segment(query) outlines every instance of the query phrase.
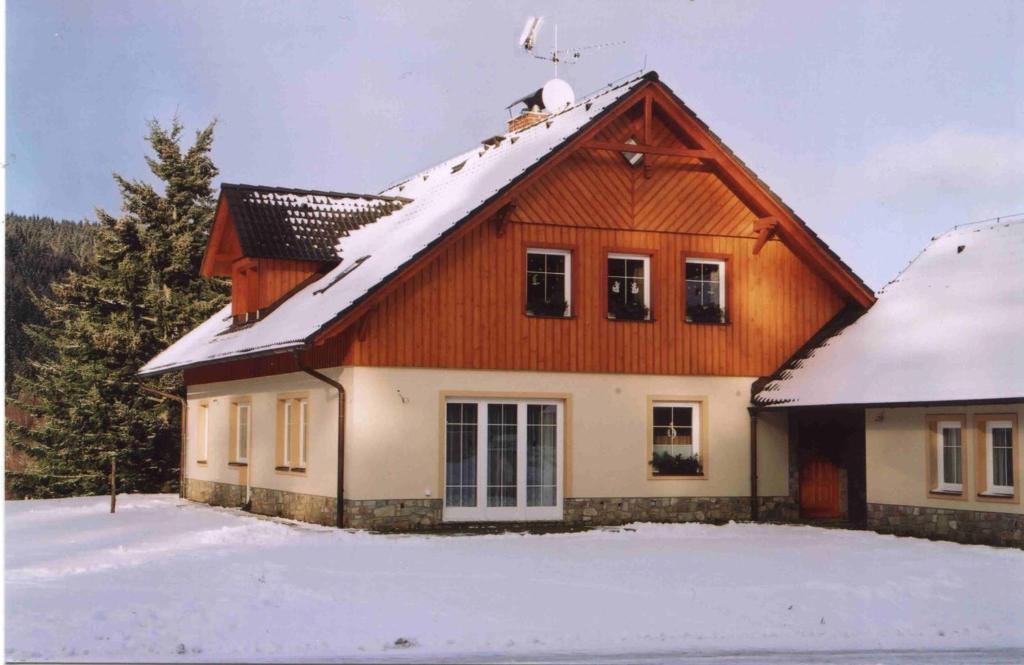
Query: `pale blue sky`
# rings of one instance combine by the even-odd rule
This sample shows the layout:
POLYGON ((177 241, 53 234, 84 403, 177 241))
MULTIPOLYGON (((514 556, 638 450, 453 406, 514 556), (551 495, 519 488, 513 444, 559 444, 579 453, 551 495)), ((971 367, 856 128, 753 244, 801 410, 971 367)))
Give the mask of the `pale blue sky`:
POLYGON ((697 0, 692 2, 244 2, 232 0, 173 2, 7 0, 7 210, 77 219, 91 216, 96 205, 115 211, 119 202, 110 172, 145 177, 145 121, 180 116, 190 130, 218 117, 214 156, 224 181, 370 192, 503 130, 507 104, 550 78, 551 66, 518 54, 514 44, 527 14, 547 16, 539 43, 547 45, 556 23, 563 46, 626 39, 627 45, 598 51, 562 73, 582 95, 647 63, 873 287, 881 287, 936 234, 960 222, 1024 211, 1024 2, 858 2, 697 0))

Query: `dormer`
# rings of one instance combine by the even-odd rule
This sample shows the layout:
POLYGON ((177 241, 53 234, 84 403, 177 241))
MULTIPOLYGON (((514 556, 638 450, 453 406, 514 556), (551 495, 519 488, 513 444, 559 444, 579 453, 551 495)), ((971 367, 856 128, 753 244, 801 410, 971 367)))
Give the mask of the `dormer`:
POLYGON ((232 314, 237 325, 258 320, 285 298, 336 266, 340 260, 337 249, 339 242, 352 231, 374 222, 402 207, 409 200, 393 197, 243 185, 223 184, 212 230, 200 272, 204 277, 229 277, 232 284, 232 314))

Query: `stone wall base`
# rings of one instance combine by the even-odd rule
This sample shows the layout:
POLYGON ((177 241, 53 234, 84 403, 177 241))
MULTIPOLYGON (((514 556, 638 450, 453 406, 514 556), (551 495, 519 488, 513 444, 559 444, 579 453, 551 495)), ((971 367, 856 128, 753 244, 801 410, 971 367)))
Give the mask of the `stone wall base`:
POLYGON ((184 498, 216 506, 231 507, 242 507, 245 501, 245 486, 196 479, 185 477, 184 482, 184 498))
POLYGON ((335 526, 337 517, 337 503, 335 498, 263 488, 253 487, 250 493, 251 500, 250 511, 257 514, 281 517, 328 526, 335 526))
POLYGON ((628 498, 567 498, 564 503, 564 521, 569 524, 602 525, 615 525, 638 521, 661 522, 698 522, 723 523, 732 520, 750 520, 750 499, 746 497, 632 497, 628 498))
POLYGON ((1024 515, 981 511, 868 503, 868 528, 883 533, 946 540, 957 542, 1008 546, 1024 548, 1024 515))
POLYGON ((759 497, 759 521, 774 523, 796 523, 800 521, 800 514, 799 505, 795 497, 787 496, 774 496, 770 497, 759 497))
POLYGON ((434 527, 441 523, 443 503, 441 499, 370 500, 352 500, 346 499, 344 502, 347 527, 383 531, 396 531, 434 527))

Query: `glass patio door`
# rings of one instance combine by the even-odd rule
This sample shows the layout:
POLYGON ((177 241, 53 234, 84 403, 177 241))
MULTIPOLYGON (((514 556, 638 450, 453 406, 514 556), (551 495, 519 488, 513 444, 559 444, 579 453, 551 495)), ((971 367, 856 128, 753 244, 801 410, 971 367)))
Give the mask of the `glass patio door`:
POLYGON ((556 520, 562 519, 563 409, 560 400, 464 399, 451 398, 446 402, 444 519, 451 521, 556 520))

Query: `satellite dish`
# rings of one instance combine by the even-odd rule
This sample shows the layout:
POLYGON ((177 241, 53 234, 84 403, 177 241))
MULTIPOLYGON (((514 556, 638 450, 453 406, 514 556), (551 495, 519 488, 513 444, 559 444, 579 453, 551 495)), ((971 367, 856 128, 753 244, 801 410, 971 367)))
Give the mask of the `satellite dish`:
POLYGON ((544 109, 551 113, 558 113, 573 105, 575 101, 574 93, 570 85, 564 80, 555 78, 548 81, 542 88, 542 98, 544 109))

